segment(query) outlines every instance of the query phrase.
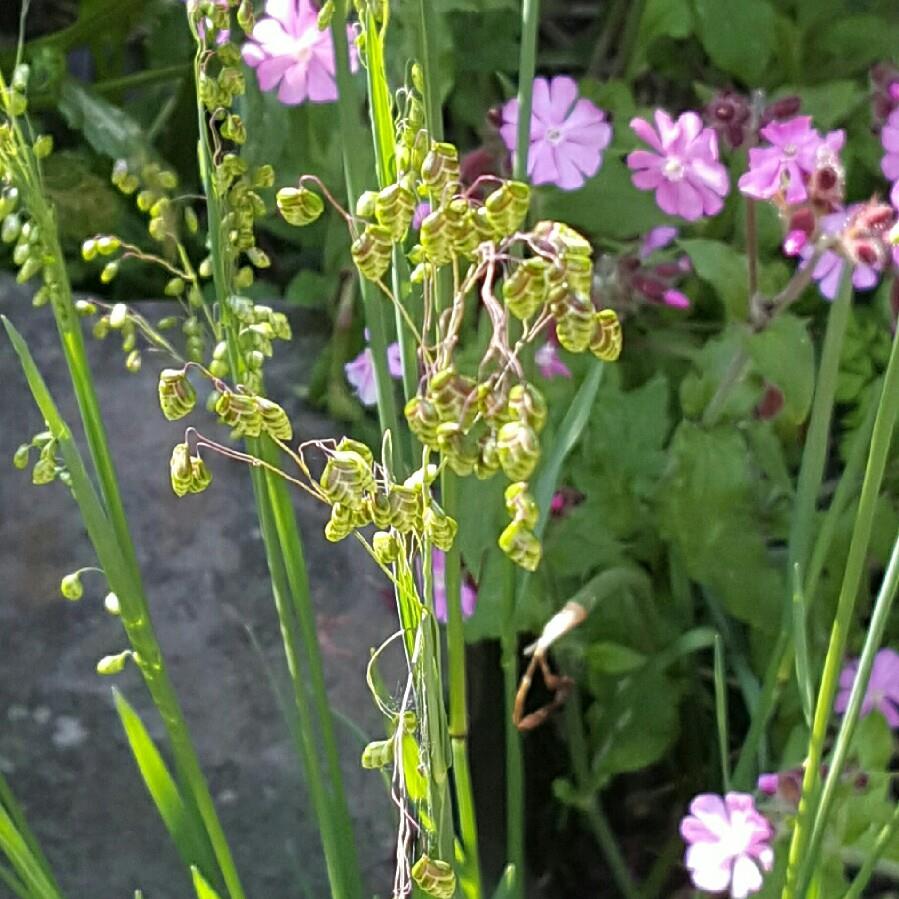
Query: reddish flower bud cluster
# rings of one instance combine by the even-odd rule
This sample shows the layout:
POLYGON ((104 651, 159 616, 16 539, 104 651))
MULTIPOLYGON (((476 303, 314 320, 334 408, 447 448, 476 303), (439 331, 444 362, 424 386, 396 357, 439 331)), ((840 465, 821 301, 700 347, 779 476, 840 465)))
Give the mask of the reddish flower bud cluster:
POLYGON ((719 138, 729 149, 735 149, 758 142, 758 130, 772 122, 790 118, 798 114, 801 104, 800 98, 796 96, 789 96, 772 102, 762 109, 757 122, 753 123, 753 108, 749 97, 733 90, 725 89, 714 96, 704 109, 704 121, 715 130, 719 138))

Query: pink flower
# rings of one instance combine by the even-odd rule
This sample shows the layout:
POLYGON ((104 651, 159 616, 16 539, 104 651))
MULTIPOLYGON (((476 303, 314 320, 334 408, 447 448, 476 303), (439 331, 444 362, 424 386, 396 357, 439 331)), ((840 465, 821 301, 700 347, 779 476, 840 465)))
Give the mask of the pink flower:
MULTIPOLYGON (((899 183, 899 108, 893 110, 882 129, 881 139, 885 154, 881 163, 882 172, 888 180, 899 183)), ((898 205, 895 200, 893 205, 898 205)), ((896 188, 894 184, 894 193, 896 188)))
POLYGON ((542 377, 549 380, 558 377, 571 377, 571 372, 567 366, 561 360, 558 355, 558 350, 555 344, 550 341, 546 341, 535 353, 535 361, 542 377))
POLYGON ((419 231, 424 220, 431 212, 430 202, 424 201, 417 204, 414 211, 411 226, 414 231, 419 231))
MULTIPOLYGON (((267 15, 256 24, 248 41, 242 51, 244 61, 256 70, 260 90, 271 91, 278 87, 278 100, 287 105, 298 105, 308 100, 314 103, 334 102, 338 97, 335 75, 335 57, 332 37, 330 30, 320 31, 317 24, 317 11, 310 0, 268 0, 266 7, 267 15)), ((355 53, 351 53, 351 63, 354 69, 358 66, 355 53)), ((352 47, 352 32, 348 29, 352 47)))
MULTIPOLYGON (((368 407, 377 404, 377 388, 372 350, 367 346, 358 356, 344 365, 346 377, 361 402, 368 407)), ((394 342, 387 347, 388 370, 392 378, 398 379, 402 377, 402 361, 400 349, 398 343, 394 342)))
POLYGON ((759 791, 767 795, 772 796, 777 793, 780 779, 778 773, 764 773, 759 775, 757 782, 757 786, 759 791))
POLYGON ((800 116, 786 121, 773 121, 761 129, 760 135, 769 142, 771 146, 751 148, 749 152, 750 169, 739 178, 739 187, 742 192, 757 199, 770 199, 783 190, 786 201, 791 204, 802 203, 807 197, 806 182, 824 156, 830 164, 842 147, 845 134, 841 131, 830 132, 824 139, 811 125, 811 117, 800 116))
POLYGON ((671 226, 658 226, 648 231, 639 247, 638 254, 641 259, 646 259, 655 251, 666 247, 672 243, 678 237, 679 229, 671 226))
POLYGON ((729 792, 723 798, 716 794, 699 794, 690 805, 690 814, 681 821, 680 832, 688 846, 685 861, 694 885, 699 889, 714 892, 730 891, 731 899, 741 899, 762 889, 763 871, 771 870, 775 858, 770 843, 775 833, 767 819, 757 811, 751 794, 729 792))
POLYGON ((627 158, 628 167, 633 171, 632 182, 638 189, 656 191, 656 201, 664 212, 692 221, 719 212, 729 189, 729 179, 725 167, 719 162, 717 138, 713 129, 703 127, 700 117, 694 112, 682 113, 675 123, 663 110, 657 110, 654 115, 657 130, 644 120, 637 118, 631 120, 630 125, 640 139, 649 145, 654 152, 640 149, 631 152, 627 158))
MULTIPOLYGON (((533 104, 530 128, 530 144, 528 158, 528 174, 534 184, 554 184, 564 190, 576 190, 599 171, 602 163, 602 152, 611 141, 612 131, 603 111, 585 98, 578 99, 578 86, 571 77, 558 76, 552 79, 536 78, 533 85, 533 104)), ((500 133, 507 148, 514 153, 517 142, 519 104, 517 99, 512 99, 503 106, 500 133)))
MULTIPOLYGON (((813 279, 818 282, 819 291, 827 300, 833 300, 838 292, 844 266, 847 262, 846 257, 837 249, 827 249, 821 255, 812 272, 813 279)), ((846 210, 841 210, 823 217, 820 221, 821 232, 826 235, 836 235, 841 233, 849 220, 860 207, 854 206, 846 210)), ((866 290, 873 288, 879 280, 878 269, 870 265, 858 262, 853 269, 852 282, 855 289, 866 290)), ((814 246, 807 242, 799 251, 800 257, 804 260, 803 265, 807 265, 814 254, 814 246)))
MULTIPOLYGON (((879 651, 875 657, 860 714, 864 717, 876 708, 881 712, 891 728, 899 728, 899 653, 892 649, 884 648, 879 651)), ((850 694, 858 672, 858 660, 853 660, 846 665, 841 673, 839 685, 840 689, 837 695, 834 708, 839 713, 844 713, 848 705, 850 694)))
MULTIPOLYGON (((438 620, 444 624, 447 620, 447 601, 445 577, 446 554, 442 551, 433 547, 432 554, 433 593, 434 598, 435 614, 438 620)), ((474 613, 477 601, 477 589, 463 576, 460 595, 463 618, 469 618, 474 613)))

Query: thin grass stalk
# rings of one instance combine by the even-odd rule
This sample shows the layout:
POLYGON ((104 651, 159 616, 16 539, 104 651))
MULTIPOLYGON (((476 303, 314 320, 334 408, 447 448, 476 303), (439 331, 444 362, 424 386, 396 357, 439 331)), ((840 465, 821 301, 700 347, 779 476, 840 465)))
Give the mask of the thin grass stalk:
POLYGON ((171 682, 150 619, 138 572, 131 565, 119 542, 102 501, 95 489, 68 426, 62 418, 22 338, 7 320, 2 318, 7 332, 20 359, 30 388, 48 428, 57 440, 60 452, 71 478, 72 488, 91 542, 111 589, 120 600, 122 623, 149 691, 166 728, 181 783, 190 792, 192 801, 203 822, 231 899, 243 899, 244 895, 232 857, 171 682))
POLYGON ((884 631, 899 587, 899 537, 897 537, 874 607, 849 700, 839 729, 815 816, 812 834, 799 875, 799 896, 803 893, 820 850, 833 800, 845 767, 852 740, 856 730, 876 654, 882 643, 884 631))
POLYGON ((724 642, 721 634, 716 634, 714 645, 714 679, 716 718, 722 781, 725 793, 730 790, 729 733, 727 695, 726 670, 724 652, 724 642))
POLYGON ((798 894, 800 866, 812 864, 805 856, 811 837, 811 829, 816 811, 821 761, 846 643, 853 619, 858 592, 864 572, 875 512, 899 408, 899 331, 894 338, 871 440, 870 450, 829 645, 821 678, 803 781, 803 785, 796 823, 791 842, 787 876, 783 899, 794 899, 798 894))
POLYGON ((4 808, 11 818, 17 831, 22 837, 28 847, 31 854, 39 864, 48 880, 54 885, 58 893, 60 891, 49 863, 37 839, 29 826, 22 810, 2 772, 0 772, 0 807, 4 808))
POLYGON ((877 867, 878 863, 891 844, 894 836, 899 830, 899 804, 897 804, 889 821, 880 831, 872 847, 846 893, 843 899, 861 899, 868 884, 877 867))
POLYGON ((838 295, 830 309, 808 432, 800 466, 795 510, 789 538, 787 577, 789 601, 785 604, 783 620, 766 671, 761 691, 733 776, 735 789, 748 789, 751 785, 751 772, 756 754, 770 717, 777 703, 794 632, 806 628, 806 610, 804 602, 794 604, 792 595, 793 573, 798 564, 801 584, 808 556, 817 499, 822 483, 842 345, 848 321, 852 295, 851 281, 848 272, 842 280, 838 295))
MULTIPOLYGON (((318 821, 333 895, 339 899, 358 899, 362 894, 362 882, 334 729, 333 717, 328 701, 303 550, 289 491, 284 481, 269 470, 251 470, 255 498, 292 682, 303 743, 303 756, 318 821), (321 735, 327 770, 326 778, 318 756, 316 730, 321 735), (303 657, 308 681, 295 663, 303 657), (311 691, 314 714, 310 712, 305 690, 311 691), (297 629, 303 645, 302 657, 297 644, 297 629)), ((214 284, 227 343, 230 371, 239 380, 247 373, 239 347, 236 324, 225 299, 230 293, 233 275, 224 252, 221 203, 212 176, 212 157, 202 101, 196 96, 200 136, 200 165, 206 197, 214 284)), ((251 455, 273 461, 274 448, 269 439, 246 438, 247 449, 251 455)), ((200 55, 195 62, 195 80, 199 83, 200 55)))

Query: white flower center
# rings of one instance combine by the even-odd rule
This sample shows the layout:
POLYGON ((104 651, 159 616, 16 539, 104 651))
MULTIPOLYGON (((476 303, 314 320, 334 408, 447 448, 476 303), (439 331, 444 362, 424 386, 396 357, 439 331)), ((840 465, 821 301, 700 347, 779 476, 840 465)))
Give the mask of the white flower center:
POLYGON ((562 142, 563 135, 562 131, 558 128, 549 128, 546 133, 546 138, 552 145, 557 145, 562 142))
POLYGON ((682 180, 685 174, 685 167, 682 161, 675 157, 669 157, 664 164, 663 169, 663 173, 667 180, 676 182, 682 180))
POLYGON ((309 30, 298 39, 296 43, 294 55, 298 63, 302 65, 307 65, 312 57, 314 49, 318 39, 317 29, 309 29, 309 30))
POLYGON ((798 148, 793 144, 789 144, 784 147, 783 153, 785 157, 791 158, 795 156, 798 152, 798 148))

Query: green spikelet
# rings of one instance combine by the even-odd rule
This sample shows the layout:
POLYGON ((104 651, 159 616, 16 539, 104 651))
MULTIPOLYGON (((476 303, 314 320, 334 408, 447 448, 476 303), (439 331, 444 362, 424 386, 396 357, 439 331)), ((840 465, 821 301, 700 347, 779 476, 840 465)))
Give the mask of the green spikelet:
POLYGON ((421 856, 411 869, 412 879, 424 893, 437 899, 452 899, 456 890, 456 877, 452 867, 448 862, 430 859, 426 854, 421 856))
POLYGON ((422 529, 422 503, 420 490, 402 485, 391 485, 388 496, 391 512, 390 524, 401 533, 408 533, 422 529))
POLYGON ((454 145, 447 143, 434 143, 422 162, 420 175, 422 180, 431 192, 441 199, 446 191, 453 192, 458 188, 460 173, 458 151, 454 145))
POLYGON ((485 202, 487 219, 496 233, 504 237, 511 235, 523 225, 527 215, 530 199, 530 189, 528 185, 522 182, 514 181, 507 181, 487 197, 485 202))
POLYGON ((594 318, 595 324, 593 334, 590 343, 590 351, 599 359, 606 362, 616 361, 619 357, 622 349, 623 339, 621 324, 616 312, 610 308, 596 312, 594 318))
POLYGON ((504 529, 499 538, 498 544, 502 551, 518 566, 528 571, 535 571, 539 564, 542 556, 542 546, 533 532, 523 522, 513 521, 504 529))
POLYGON ((322 214, 324 207, 324 202, 318 194, 304 187, 289 187, 280 189, 276 195, 276 203, 282 217, 290 224, 296 226, 306 226, 317 220, 322 214))
POLYGON ((355 452, 363 458, 367 466, 371 467, 374 463, 374 457, 372 452, 368 445, 364 443, 345 436, 341 439, 336 448, 338 451, 355 452))
POLYGON ((547 416, 547 404, 542 394, 532 383, 514 385, 510 390, 508 402, 510 412, 517 419, 526 423, 539 434, 542 430, 545 424, 547 416))
POLYGON ((416 197, 414 191, 405 183, 401 182, 390 185, 379 192, 376 196, 374 202, 374 212, 379 224, 385 227, 389 230, 393 242, 400 242, 405 238, 412 220, 416 203, 416 197))
POLYGON ((565 349, 574 353, 580 353, 587 349, 594 332, 594 324, 593 309, 590 302, 570 293, 563 301, 556 301, 551 306, 551 310, 556 322, 556 332, 560 345, 565 349))
POLYGON ((419 237, 425 257, 431 263, 438 266, 447 265, 452 261, 453 247, 450 221, 445 208, 441 207, 428 214, 423 220, 420 228, 419 237))
POLYGON ((160 372, 158 387, 158 395, 160 407, 165 417, 171 421, 181 419, 192 411, 196 403, 196 391, 183 370, 165 369, 160 372))
POLYGON ((478 243, 491 242, 495 242, 504 236, 498 233, 494 228, 489 216, 486 206, 480 206, 473 212, 473 224, 478 236, 478 243))
POLYGON ((502 289, 504 301, 512 314, 522 320, 530 318, 540 309, 547 300, 549 288, 549 264, 542 258, 537 257, 521 262, 504 281, 502 289))
POLYGON ((375 533, 372 538, 372 550, 375 556, 381 564, 388 565, 396 562, 400 554, 400 542, 394 533, 382 530, 375 533))
POLYGON ((387 494, 380 492, 374 492, 369 495, 367 500, 369 516, 372 522, 379 528, 385 528, 389 527, 391 520, 391 508, 387 494))
POLYGON ((576 294, 582 297, 590 297, 592 289, 593 267, 592 262, 589 257, 578 255, 566 255, 564 261, 566 279, 571 290, 576 294))
POLYGON ((222 422, 233 429, 235 436, 242 436, 257 437, 262 433, 263 419, 255 397, 226 391, 220 395, 215 404, 215 410, 222 422))
POLYGON ((457 422, 465 431, 469 428, 477 415, 478 407, 475 380, 459 374, 451 364, 435 374, 428 384, 427 393, 442 422, 457 422))
POLYGON ((286 413, 282 407, 270 400, 261 397, 257 399, 257 404, 261 414, 263 423, 263 429, 272 437, 283 442, 290 442, 293 436, 292 426, 286 413))
POLYGON ((440 423, 440 416, 434 405, 429 399, 419 396, 414 396, 405 404, 404 413, 410 429, 420 442, 433 449, 437 449, 438 445, 437 438, 437 428, 440 423))
POLYGON ((189 449, 187 443, 180 443, 174 447, 170 461, 170 475, 172 488, 176 495, 180 497, 186 495, 190 490, 192 478, 192 469, 189 449))
POLYGON ((495 434, 488 432, 481 437, 478 444, 478 457, 474 465, 474 475, 481 480, 487 480, 496 474, 500 469, 500 464, 495 434))
POLYGON ((493 426, 498 427, 514 419, 509 409, 506 395, 500 392, 489 382, 477 384, 477 400, 478 410, 485 421, 493 426))
POLYGON ((202 459, 198 455, 191 457, 191 477, 190 492, 195 493, 203 492, 210 484, 212 480, 212 475, 202 459))
POLYGON ((514 482, 507 487, 504 496, 506 509, 511 519, 522 523, 527 529, 532 530, 536 527, 539 517, 539 510, 533 497, 528 491, 528 484, 524 482, 514 482))
POLYGON ((394 759, 394 739, 388 739, 370 742, 364 747, 361 758, 361 765, 364 769, 371 770, 384 768, 392 764, 394 759))
POLYGON ((439 449, 444 455, 451 469, 460 477, 464 477, 472 473, 479 460, 479 448, 477 443, 471 435, 466 434, 459 422, 443 422, 438 428, 437 432, 439 449))
POLYGON ((339 542, 347 537, 354 530, 353 511, 348 507, 340 503, 336 503, 332 506, 331 515, 324 529, 324 534, 327 540, 331 542, 339 542))
POLYGON ((462 198, 454 198, 447 207, 447 215, 453 252, 457 255, 470 259, 474 257, 475 250, 481 241, 475 227, 474 214, 468 201, 462 198))
POLYGON ((320 479, 320 488, 330 502, 343 505, 349 510, 357 510, 365 503, 366 495, 374 490, 375 484, 370 465, 361 454, 353 450, 337 450, 329 458, 320 479))
POLYGON ((455 519, 447 515, 444 511, 433 499, 428 507, 424 510, 423 519, 424 530, 426 535, 438 549, 447 552, 452 548, 458 529, 458 525, 455 519))
POLYGON ((550 221, 541 221, 534 227, 533 232, 536 237, 549 243, 560 258, 566 260, 572 256, 578 256, 590 258, 592 254, 592 247, 588 240, 573 228, 561 223, 550 221))
POLYGON ((497 447, 500 463, 504 473, 513 481, 523 481, 528 479, 533 472, 539 459, 540 453, 539 439, 535 431, 526 422, 514 421, 501 426, 497 436, 497 447))
POLYGON ((392 247, 391 231, 384 226, 369 224, 351 246, 351 254, 358 269, 365 278, 372 281, 379 281, 390 267, 392 247))

